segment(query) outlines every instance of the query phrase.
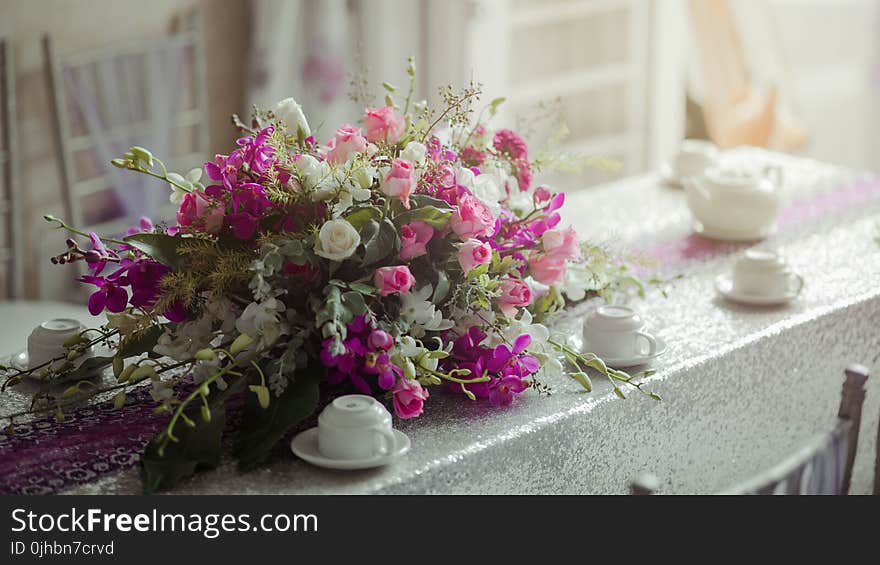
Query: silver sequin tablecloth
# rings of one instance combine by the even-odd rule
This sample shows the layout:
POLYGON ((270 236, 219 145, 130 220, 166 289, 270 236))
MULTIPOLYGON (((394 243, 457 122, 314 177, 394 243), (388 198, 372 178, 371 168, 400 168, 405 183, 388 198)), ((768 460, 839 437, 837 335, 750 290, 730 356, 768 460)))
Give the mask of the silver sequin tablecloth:
MULTIPOLYGON (((725 158, 755 164, 778 162, 785 170, 784 203, 778 235, 760 245, 778 246, 807 281, 801 297, 789 306, 766 308, 736 306, 715 297, 712 279, 726 268, 743 245, 711 244, 691 234, 690 217, 681 191, 660 185, 655 176, 636 177, 569 196, 566 218, 583 234, 631 251, 644 250, 661 258, 665 274, 683 273, 665 298, 656 290, 634 304, 670 346, 647 385, 665 398, 658 403, 634 393, 619 401, 597 377, 594 393, 584 394, 574 382, 553 382, 554 395, 546 397, 525 393, 510 409, 496 409, 455 396, 434 395, 424 416, 399 425, 412 439, 413 451, 393 466, 369 471, 342 472, 317 469, 289 455, 254 472, 239 475, 232 461, 183 483, 176 493, 624 493, 628 479, 647 470, 661 478, 660 493, 708 493, 718 491, 777 462, 813 434, 833 425, 844 368, 851 361, 873 366, 880 350, 880 184, 873 177, 814 162, 743 148, 725 158)), ((869 492, 880 406, 880 373, 870 380, 852 491, 869 492)), ((141 491, 139 473, 134 469, 69 491, 80 493, 132 493, 141 491)), ((580 320, 587 305, 574 312, 558 328, 576 337, 580 320)))

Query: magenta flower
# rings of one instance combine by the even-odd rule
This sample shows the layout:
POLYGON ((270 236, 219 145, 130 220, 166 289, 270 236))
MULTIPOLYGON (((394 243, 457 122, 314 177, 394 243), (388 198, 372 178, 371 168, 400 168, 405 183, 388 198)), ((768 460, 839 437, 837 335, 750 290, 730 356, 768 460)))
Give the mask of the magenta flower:
POLYGON ((128 300, 128 293, 123 287, 127 281, 122 277, 119 279, 112 279, 108 277, 85 275, 78 280, 97 286, 98 288, 95 292, 91 294, 88 300, 88 308, 90 313, 95 316, 100 314, 105 308, 114 313, 122 312, 126 307, 128 300))
POLYGON ((507 129, 501 129, 494 134, 493 145, 497 151, 506 154, 516 160, 526 160, 528 157, 528 149, 524 140, 514 131, 507 129))
POLYGON ((237 140, 237 144, 241 147, 240 151, 243 162, 248 165, 249 170, 261 175, 267 171, 274 163, 272 159, 274 152, 274 148, 267 143, 269 137, 274 131, 274 127, 268 126, 260 131, 255 137, 244 137, 237 140))
POLYGON ((386 352, 379 354, 367 354, 365 362, 363 366, 365 372, 369 374, 378 375, 378 384, 384 390, 388 390, 393 387, 398 377, 402 377, 403 373, 401 369, 392 363, 386 352))
POLYGON ((508 376, 493 382, 489 395, 489 400, 492 405, 499 406, 509 406, 513 400, 514 394, 519 394, 528 387, 519 377, 513 376, 508 376))
POLYGON ((531 342, 531 337, 525 334, 518 337, 511 348, 504 344, 497 345, 487 363, 487 367, 490 372, 506 377, 513 376, 524 378, 538 371, 540 367, 540 363, 534 356, 522 354, 531 342))
POLYGON ((160 284, 162 277, 171 269, 163 264, 150 260, 145 259, 134 262, 127 267, 127 277, 131 287, 131 305, 138 308, 149 308, 153 306, 160 293, 160 284))
POLYGON ((409 419, 419 416, 423 411, 424 403, 429 397, 429 392, 420 385, 417 381, 401 378, 396 383, 393 390, 393 403, 397 416, 403 419, 409 419))

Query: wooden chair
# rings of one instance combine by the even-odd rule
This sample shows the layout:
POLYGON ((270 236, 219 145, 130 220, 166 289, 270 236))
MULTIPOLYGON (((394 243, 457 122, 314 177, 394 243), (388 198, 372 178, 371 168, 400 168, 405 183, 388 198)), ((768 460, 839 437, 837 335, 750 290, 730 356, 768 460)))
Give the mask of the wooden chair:
POLYGON ((18 298, 23 295, 23 256, 21 246, 21 212, 19 198, 16 124, 15 75, 10 43, 7 38, 0 37, 0 300, 18 298))
MULTIPOLYGON (((869 374, 866 366, 852 365, 846 369, 837 421, 833 429, 814 438, 785 460, 751 479, 747 480, 719 494, 848 494, 857 450, 862 408, 865 396, 865 387, 869 374)), ((635 479, 629 485, 631 494, 638 495, 655 494, 660 481, 647 473, 635 479)), ((880 426, 878 426, 877 448, 878 452, 875 464, 874 495, 880 495, 880 426)))
POLYGON ((115 169, 108 162, 135 145, 148 146, 161 154, 170 170, 188 170, 204 161, 208 153, 208 125, 205 56, 201 13, 195 12, 186 18, 182 31, 168 36, 113 45, 95 50, 63 56, 57 55, 50 36, 43 37, 43 47, 55 127, 55 142, 62 182, 62 195, 66 219, 69 223, 101 233, 119 233, 136 222, 141 215, 152 213, 166 218, 173 217, 173 208, 169 205, 167 195, 154 179, 115 169))

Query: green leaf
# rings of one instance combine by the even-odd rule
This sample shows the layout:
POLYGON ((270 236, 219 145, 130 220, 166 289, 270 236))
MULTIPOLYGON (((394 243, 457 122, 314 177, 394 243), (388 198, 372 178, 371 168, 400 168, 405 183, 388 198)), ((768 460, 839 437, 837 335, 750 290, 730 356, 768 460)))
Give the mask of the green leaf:
POLYGON ((495 116, 497 112, 500 105, 506 101, 505 97, 494 98, 490 103, 489 109, 490 113, 490 116, 495 116))
POLYGON ((270 397, 268 388, 264 386, 260 385, 252 385, 248 387, 251 391, 255 393, 259 404, 261 408, 266 409, 270 406, 270 397))
POLYGON ((54 382, 67 381, 77 381, 86 380, 98 376, 100 372, 112 365, 114 357, 92 357, 85 360, 81 365, 70 371, 52 376, 49 380, 54 382))
POLYGON ((383 259, 398 250, 400 246, 400 242, 396 227, 387 217, 381 224, 372 219, 366 224, 364 232, 366 233, 368 227, 370 230, 370 238, 364 241, 364 256, 362 262, 364 266, 373 264, 383 259))
POLYGON ((239 467, 243 470, 250 470, 264 462, 277 442, 284 438, 288 431, 313 413, 317 407, 321 367, 313 366, 297 372, 293 381, 288 385, 283 394, 272 402, 267 409, 261 408, 254 395, 247 395, 236 454, 239 461, 239 467))
POLYGON ((221 439, 226 420, 225 402, 231 395, 242 391, 245 379, 238 379, 223 391, 213 388, 208 399, 211 415, 210 419, 205 421, 201 403, 191 403, 186 412, 188 418, 194 422, 195 426, 177 425, 173 431, 179 442, 167 442, 161 455, 159 453, 158 435, 148 444, 141 460, 145 476, 144 488, 146 493, 150 494, 162 489, 172 488, 181 480, 204 468, 214 468, 220 464, 222 453, 221 439), (196 419, 196 414, 202 416, 196 419))
POLYGON ((162 334, 164 330, 164 325, 152 325, 145 331, 133 335, 121 343, 118 354, 119 357, 126 358, 135 356, 152 351, 157 344, 159 338, 162 334))
POLYGON ((178 252, 178 248, 183 241, 182 237, 156 233, 138 233, 123 238, 124 241, 133 247, 141 251, 157 261, 175 269, 181 268, 183 264, 183 257, 178 252))
POLYGON ((447 223, 452 214, 452 210, 443 209, 428 205, 423 207, 411 209, 400 214, 395 217, 395 223, 400 226, 418 220, 422 221, 436 229, 442 229, 447 223))
POLYGON ((436 305, 440 305, 448 295, 450 288, 450 282, 447 273, 441 270, 442 271, 437 271, 437 280, 431 300, 436 305))
POLYGON ((382 213, 380 209, 374 206, 368 205, 362 205, 351 208, 348 214, 346 214, 345 218, 355 229, 359 231, 363 229, 367 222, 374 220, 378 221, 381 217, 382 213))
POLYGON ((362 283, 357 282, 349 283, 349 288, 364 295, 371 296, 375 295, 377 291, 376 287, 362 283))
POLYGON ((354 291, 347 291, 342 296, 342 301, 345 307, 355 316, 357 316, 365 313, 369 310, 361 293, 354 291))

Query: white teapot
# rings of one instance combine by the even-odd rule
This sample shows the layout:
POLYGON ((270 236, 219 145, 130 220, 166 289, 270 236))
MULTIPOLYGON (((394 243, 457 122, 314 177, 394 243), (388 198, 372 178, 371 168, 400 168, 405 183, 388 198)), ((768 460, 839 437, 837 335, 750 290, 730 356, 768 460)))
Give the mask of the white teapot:
POLYGON ((688 206, 698 223, 697 230, 708 237, 729 240, 752 240, 761 239, 771 234, 775 228, 781 200, 779 191, 782 181, 782 170, 777 166, 768 166, 760 174, 749 170, 712 167, 702 175, 683 179, 688 206))

